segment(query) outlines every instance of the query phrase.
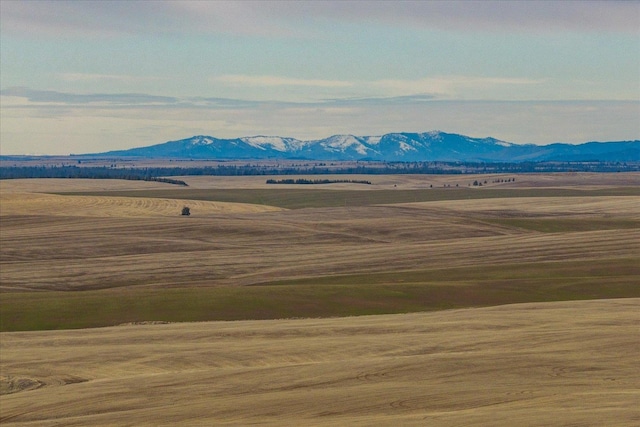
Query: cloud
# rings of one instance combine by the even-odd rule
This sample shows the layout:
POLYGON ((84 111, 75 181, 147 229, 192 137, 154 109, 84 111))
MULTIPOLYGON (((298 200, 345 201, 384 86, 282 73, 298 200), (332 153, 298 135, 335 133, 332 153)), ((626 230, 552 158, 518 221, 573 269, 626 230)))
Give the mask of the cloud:
POLYGON ((53 91, 34 90, 23 87, 11 87, 0 91, 0 95, 14 97, 25 98, 34 103, 55 103, 75 105, 96 103, 125 105, 150 104, 173 104, 178 102, 177 98, 172 97, 130 93, 120 94, 78 94, 53 91))
POLYGON ((387 92, 404 94, 419 93, 428 93, 439 98, 456 98, 465 97, 466 94, 475 94, 481 91, 495 91, 497 87, 509 87, 527 85, 538 85, 545 81, 538 79, 494 77, 454 76, 438 76, 412 80, 402 79, 387 79, 370 82, 370 85, 381 89, 387 92))
POLYGON ((127 75, 97 74, 95 73, 63 73, 59 75, 60 79, 67 82, 88 82, 92 83, 101 82, 107 82, 120 83, 133 84, 151 81, 155 81, 166 80, 166 78, 160 77, 154 77, 150 76, 138 77, 127 75))
POLYGON ((276 76, 263 75, 259 76, 241 75, 225 75, 213 77, 209 80, 214 83, 219 83, 240 86, 261 86, 265 87, 276 86, 298 86, 324 88, 351 87, 353 83, 345 81, 334 80, 308 79, 295 78, 276 76))
POLYGON ((2 106, 6 110, 17 108, 21 109, 30 108, 34 109, 46 108, 51 112, 55 111, 55 107, 60 107, 62 111, 68 111, 65 107, 92 108, 114 108, 119 109, 134 108, 138 109, 164 107, 174 109, 237 109, 256 108, 265 103, 257 101, 210 97, 187 97, 183 98, 137 93, 117 93, 113 94, 95 93, 81 94, 65 92, 36 90, 24 87, 11 87, 0 91, 0 95, 4 97, 11 97, 11 100, 4 100, 2 106))
POLYGON ((262 105, 263 103, 259 101, 234 99, 230 98, 208 97, 195 97, 191 98, 182 99, 181 106, 187 107, 217 109, 239 109, 256 108, 262 105))
MULTIPOLYGON (((128 109, 156 108, 217 110, 241 110, 295 108, 342 108, 346 107, 405 106, 438 101, 480 99, 496 101, 500 98, 487 98, 486 93, 494 94, 498 93, 505 94, 513 93, 512 86, 532 86, 534 93, 544 81, 524 78, 458 76, 446 76, 418 79, 390 79, 366 81, 319 80, 272 76, 224 75, 210 78, 212 83, 225 86, 236 97, 183 97, 163 96, 141 93, 76 93, 30 89, 26 87, 11 87, 0 91, 2 97, 13 97, 14 101, 4 101, 3 108, 46 108, 50 112, 53 104, 63 107, 128 109), (244 92, 240 89, 249 87, 260 89, 244 92), (284 91, 282 87, 291 87, 292 91, 284 91), (250 98, 258 93, 263 95, 259 98, 250 98), (18 97, 29 102, 15 101, 18 97)), ((87 75, 82 74, 71 78, 110 78, 113 76, 87 75)), ((506 96, 502 100, 515 100, 506 96)))
POLYGON ((25 36, 36 35, 63 36, 125 36, 137 34, 230 34, 268 36, 299 36, 319 33, 318 24, 329 23, 333 26, 355 24, 392 26, 401 28, 436 29, 451 31, 545 32, 549 31, 620 32, 638 34, 640 26, 640 2, 634 1, 375 1, 328 1, 316 2, 296 1, 107 1, 0 1, 1 28, 3 32, 25 36))
POLYGON ((383 105, 405 105, 419 103, 429 102, 436 99, 432 94, 414 94, 412 95, 380 97, 364 97, 342 98, 327 99, 323 101, 329 104, 344 106, 383 105))
POLYGON ((359 100, 386 102, 395 101, 424 101, 428 99, 467 99, 471 97, 485 98, 501 90, 503 94, 511 93, 509 99, 514 97, 513 87, 540 86, 547 81, 540 79, 505 77, 447 76, 426 77, 419 79, 397 79, 363 80, 357 81, 308 79, 274 76, 224 75, 209 78, 209 82, 227 89, 231 86, 237 96, 243 91, 256 95, 256 89, 261 89, 261 97, 272 96, 275 101, 310 102, 319 102, 328 100, 353 102, 359 100), (287 91, 280 90, 283 87, 289 87, 287 91))

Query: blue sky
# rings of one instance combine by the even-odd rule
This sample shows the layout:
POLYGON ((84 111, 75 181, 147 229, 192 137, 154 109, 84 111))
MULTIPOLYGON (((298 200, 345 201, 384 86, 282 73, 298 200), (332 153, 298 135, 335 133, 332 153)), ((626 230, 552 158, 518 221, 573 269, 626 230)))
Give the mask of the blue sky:
POLYGON ((97 152, 148 145, 204 134, 222 138, 274 134, 309 140, 337 134, 376 135, 391 132, 419 132, 435 130, 535 144, 640 139, 640 2, 636 1, 391 1, 244 2, 208 1, 0 1, 0 149, 2 154, 62 154, 97 152))

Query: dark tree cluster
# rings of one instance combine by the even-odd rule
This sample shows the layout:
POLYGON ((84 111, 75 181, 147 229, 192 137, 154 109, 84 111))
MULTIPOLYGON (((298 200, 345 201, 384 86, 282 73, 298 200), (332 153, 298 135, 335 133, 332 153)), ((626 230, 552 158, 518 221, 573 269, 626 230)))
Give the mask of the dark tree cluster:
POLYGON ((187 186, 186 182, 176 179, 160 177, 165 174, 156 173, 160 170, 156 168, 152 169, 143 168, 115 169, 107 167, 90 167, 68 166, 12 166, 0 168, 0 179, 37 178, 78 178, 139 180, 160 182, 184 186, 187 186))

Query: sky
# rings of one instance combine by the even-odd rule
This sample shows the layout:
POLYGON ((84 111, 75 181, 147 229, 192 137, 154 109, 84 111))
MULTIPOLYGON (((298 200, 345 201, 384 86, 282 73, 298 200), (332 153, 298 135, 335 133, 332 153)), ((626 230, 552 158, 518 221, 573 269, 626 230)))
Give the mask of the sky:
POLYGON ((376 135, 393 132, 425 132, 435 130, 477 137, 490 137, 521 144, 573 143, 640 139, 640 1, 133 1, 1 1, 0 6, 0 154, 82 154, 141 147, 203 134, 226 139, 264 134, 315 140, 337 134, 376 135))

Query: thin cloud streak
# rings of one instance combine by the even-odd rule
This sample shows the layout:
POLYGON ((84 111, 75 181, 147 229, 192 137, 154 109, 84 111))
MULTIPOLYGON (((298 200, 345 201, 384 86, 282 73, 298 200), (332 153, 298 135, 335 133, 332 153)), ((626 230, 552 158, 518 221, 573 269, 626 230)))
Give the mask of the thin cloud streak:
POLYGON ((54 91, 35 90, 23 87, 12 87, 0 91, 0 96, 3 96, 2 110, 8 110, 17 108, 24 109, 30 108, 34 109, 45 107, 49 108, 53 104, 63 107, 80 107, 85 109, 94 108, 133 108, 138 109, 162 107, 179 109, 190 108, 222 109, 257 108, 267 105, 291 105, 291 102, 259 101, 214 97, 174 97, 137 93, 126 93, 106 94, 102 93, 82 94, 54 91))
POLYGON ((346 81, 313 79, 306 79, 264 75, 262 76, 238 75, 223 75, 210 78, 210 81, 214 83, 229 84, 239 86, 263 86, 267 87, 276 86, 300 86, 325 88, 350 87, 354 84, 346 81))
POLYGON ((98 83, 102 82, 115 83, 121 83, 130 84, 153 81, 159 81, 168 80, 164 77, 159 77, 147 76, 141 77, 129 75, 102 74, 90 73, 61 73, 59 76, 60 80, 68 82, 83 82, 98 83))
POLYGON ((95 106, 102 108, 133 108, 156 107, 222 109, 284 107, 288 106, 319 107, 357 105, 396 105, 421 103, 439 100, 456 100, 441 96, 451 91, 452 81, 460 81, 467 85, 476 84, 486 85, 489 81, 498 84, 536 84, 536 82, 523 79, 484 79, 480 78, 428 79, 417 81, 390 80, 369 82, 359 84, 347 82, 282 78, 267 76, 250 77, 246 76, 228 76, 215 81, 227 84, 234 82, 241 86, 251 84, 270 87, 289 86, 303 86, 327 88, 338 88, 359 86, 364 96, 345 96, 298 100, 282 99, 257 100, 219 97, 177 97, 138 93, 86 93, 82 94, 47 90, 35 90, 24 87, 11 87, 0 91, 0 95, 4 96, 3 109, 20 108, 38 108, 48 104, 53 104, 91 108, 95 106), (381 88, 384 95, 372 95, 372 88, 381 88), (414 93, 421 90, 425 92, 414 93))
MULTIPOLYGON (((274 99, 266 100, 252 100, 218 97, 177 97, 138 93, 117 93, 113 94, 97 93, 88 93, 82 94, 66 92, 35 90, 24 87, 12 87, 0 91, 3 100, 2 109, 7 110, 14 108, 36 108, 53 105, 86 108, 131 108, 142 109, 146 108, 201 109, 221 110, 279 108, 322 108, 352 106, 383 106, 388 105, 405 106, 428 103, 483 103, 487 104, 498 103, 535 103, 543 105, 569 103, 579 103, 583 104, 604 102, 638 104, 638 101, 630 100, 598 99, 585 100, 577 99, 570 100, 534 99, 511 100, 507 99, 452 99, 442 98, 431 93, 415 93, 404 95, 324 98, 316 100, 295 101, 274 99)), ((420 85, 402 81, 370 83, 395 88, 396 84, 401 89, 420 89, 420 85)), ((537 84, 533 81, 514 79, 513 84, 537 84)), ((484 78, 477 80, 484 83, 484 78)), ((503 79, 495 79, 501 83, 503 79)))
POLYGON ((449 99, 464 98, 469 92, 480 91, 493 91, 498 87, 509 87, 527 85, 540 85, 546 81, 538 79, 516 78, 484 77, 460 76, 437 76, 414 80, 388 79, 371 82, 368 85, 382 89, 388 93, 392 93, 398 96, 419 93, 427 93, 439 98, 449 99))
MULTIPOLYGON (((82 94, 66 93, 54 91, 33 90, 21 87, 13 87, 0 91, 0 95, 10 97, 25 98, 33 103, 56 103, 70 105, 78 105, 96 103, 117 104, 131 106, 154 103, 159 104, 174 104, 178 102, 178 98, 163 96, 130 93, 112 94, 82 94)), ((3 109, 12 107, 10 103, 3 105, 3 109)))
MULTIPOLYGON (((324 99, 381 99, 418 96, 442 99, 467 99, 476 96, 485 98, 498 89, 502 88, 502 93, 507 93, 515 86, 542 86, 547 80, 539 79, 498 77, 444 76, 427 77, 420 79, 387 79, 368 81, 355 81, 308 79, 272 76, 227 75, 210 77, 209 82, 214 85, 234 86, 237 90, 242 90, 248 87, 269 89, 288 86, 298 90, 297 92, 272 92, 275 101, 307 102, 311 99, 304 90, 317 88, 334 90, 333 95, 324 99)), ((311 93, 317 94, 315 90, 311 93)))

